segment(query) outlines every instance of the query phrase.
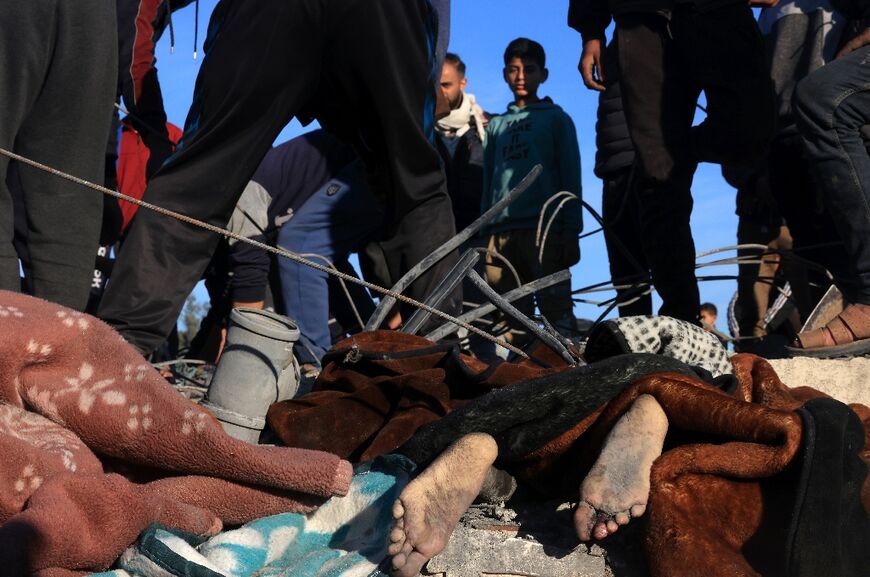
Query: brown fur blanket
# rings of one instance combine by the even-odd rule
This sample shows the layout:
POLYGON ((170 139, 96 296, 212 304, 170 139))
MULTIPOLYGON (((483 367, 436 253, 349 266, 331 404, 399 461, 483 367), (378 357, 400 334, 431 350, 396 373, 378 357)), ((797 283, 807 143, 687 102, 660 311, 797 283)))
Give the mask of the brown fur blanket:
POLYGON ((262 516, 290 511, 311 511, 328 497, 347 493, 351 475, 351 465, 334 455, 302 449, 252 446, 232 439, 209 413, 183 398, 115 332, 96 319, 50 303, 14 293, 0 292, 0 493, 0 565, 3 575, 73 575, 107 569, 148 524, 157 522, 200 535, 216 534, 224 523, 240 524, 262 516))
POLYGON ((520 363, 500 363, 489 366, 472 357, 460 354, 456 345, 434 343, 421 337, 392 331, 363 332, 339 343, 323 359, 323 369, 312 391, 301 398, 284 401, 271 406, 267 416, 268 425, 286 445, 296 447, 317 447, 356 462, 363 462, 395 450, 410 438, 420 427, 438 420, 456 408, 488 392, 507 385, 567 369, 563 361, 547 349, 538 350, 538 357, 548 367, 528 361, 520 363))

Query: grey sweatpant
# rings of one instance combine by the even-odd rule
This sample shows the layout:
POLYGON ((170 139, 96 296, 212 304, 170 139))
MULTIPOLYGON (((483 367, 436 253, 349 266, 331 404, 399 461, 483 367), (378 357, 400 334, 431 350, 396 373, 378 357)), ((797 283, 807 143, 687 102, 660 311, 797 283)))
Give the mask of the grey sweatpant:
MULTIPOLYGON (((0 16, 0 147, 93 182, 103 182, 106 140, 109 134, 117 77, 117 42, 115 0, 4 0, 0 16)), ((34 295, 81 310, 86 304, 99 236, 103 201, 100 193, 27 166, 19 166, 20 182, 23 190, 28 231, 26 241, 32 264, 32 285, 34 295)), ((13 216, 12 201, 6 180, 10 159, 0 155, 0 289, 19 291, 19 265, 13 245, 13 216)))

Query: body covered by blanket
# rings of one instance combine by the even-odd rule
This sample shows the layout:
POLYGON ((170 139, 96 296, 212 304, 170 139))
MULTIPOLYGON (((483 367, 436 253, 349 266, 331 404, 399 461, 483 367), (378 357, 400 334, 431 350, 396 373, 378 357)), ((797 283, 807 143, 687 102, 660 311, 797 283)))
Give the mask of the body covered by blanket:
MULTIPOLYGON (((438 365, 444 357, 418 354, 423 345, 399 334, 388 351, 381 342, 342 351, 327 368, 321 397, 306 406, 306 397, 280 413, 287 430, 301 429, 316 412, 342 422, 343 431, 365 450, 390 426, 405 428, 402 435, 390 434, 393 442, 409 432, 412 422, 390 421, 390 411, 376 412, 367 383, 418 392, 418 397, 402 396, 408 410, 428 411, 430 422, 418 429, 398 451, 423 467, 459 438, 473 432, 489 433, 499 445, 496 465, 550 496, 577 500, 582 481, 599 454, 608 432, 641 394, 653 396, 662 407, 670 424, 664 454, 654 463, 646 523, 647 556, 653 576, 717 576, 812 575, 822 560, 841 574, 857 577, 870 549, 870 496, 865 461, 870 459, 870 410, 861 406, 846 407, 808 388, 788 389, 766 362, 750 355, 735 356, 730 367, 722 367, 716 347, 683 351, 692 358, 715 360, 709 369, 693 367, 667 356, 635 353, 605 358, 587 366, 556 373, 540 373, 452 406, 428 395, 426 391, 457 389, 466 395, 483 392, 438 365), (353 406, 365 406, 365 429, 354 435, 353 406), (374 415, 388 424, 378 429, 374 415), (341 411, 331 411, 329 405, 337 401, 341 411), (713 379, 713 368, 725 375, 713 379)), ((661 353, 682 351, 689 340, 679 338, 679 346, 662 348, 661 353)), ((315 449, 321 440, 310 436, 303 445, 315 449)), ((677 343, 664 332, 653 330, 660 340, 677 343)), ((322 441, 332 450, 334 441, 322 435, 322 441)), ((273 413, 287 406, 273 405, 273 413)))
POLYGON ((400 451, 419 464, 433 460, 444 447, 472 431, 490 434, 498 445, 497 466, 551 495, 578 501, 580 486, 612 428, 642 394, 652 396, 665 412, 669 427, 664 453, 653 463, 646 519, 646 551, 652 576, 732 577, 836 575, 840 577, 863 577, 870 564, 870 482, 866 471, 870 456, 870 409, 860 405, 847 406, 808 388, 787 389, 766 361, 750 355, 738 355, 732 359, 737 382, 728 392, 683 372, 655 372, 635 380, 612 400, 588 415, 578 413, 572 421, 540 410, 539 406, 571 407, 571 398, 588 395, 589 377, 598 376, 609 382, 622 371, 639 372, 639 360, 650 355, 637 354, 614 357, 555 377, 576 376, 574 392, 554 378, 536 379, 497 391, 420 430, 400 451))
POLYGON ((106 325, 93 318, 47 302, 14 293, 0 292, 0 455, 0 563, 4 575, 53 574, 106 569, 148 524, 158 522, 198 534, 215 534, 223 523, 239 524, 262 516, 288 511, 310 511, 331 496, 345 494, 350 480, 351 466, 334 455, 301 449, 251 446, 228 437, 210 414, 178 395, 142 357, 106 325), (104 463, 109 462, 126 476, 105 473, 104 463), (130 481, 131 476, 150 481, 139 485, 130 481))

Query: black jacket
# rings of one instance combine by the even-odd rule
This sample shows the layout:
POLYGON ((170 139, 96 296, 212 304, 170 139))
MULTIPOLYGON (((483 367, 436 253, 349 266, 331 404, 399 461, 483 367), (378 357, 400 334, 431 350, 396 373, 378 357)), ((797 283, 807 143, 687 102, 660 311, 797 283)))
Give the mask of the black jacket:
MULTIPOLYGON (((612 18, 627 14, 638 13, 660 13, 667 16, 677 4, 677 0, 570 0, 568 18, 568 25, 580 33, 584 42, 594 38, 604 39, 606 29, 610 23, 612 18)), ((690 3, 694 5, 698 11, 705 12, 733 4, 743 3, 747 0, 691 0, 690 3)), ((850 0, 854 2, 863 2, 868 0, 850 0)))
POLYGON ((630 137, 623 107, 614 47, 612 43, 608 48, 605 56, 606 84, 606 90, 599 94, 596 127, 596 141, 595 174, 600 178, 604 179, 632 165, 635 157, 634 147, 630 137))

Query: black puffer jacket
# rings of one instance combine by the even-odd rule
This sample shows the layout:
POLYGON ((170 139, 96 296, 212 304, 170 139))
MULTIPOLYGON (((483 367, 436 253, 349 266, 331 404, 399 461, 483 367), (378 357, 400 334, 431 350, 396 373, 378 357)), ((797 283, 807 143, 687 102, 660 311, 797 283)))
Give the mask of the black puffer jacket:
MULTIPOLYGON (((658 13, 667 14, 672 11, 678 0, 570 0, 568 18, 568 25, 580 33, 584 42, 593 38, 604 38, 606 28, 610 23, 612 18, 623 14, 642 13, 658 13)), ((745 0, 690 0, 702 13, 728 5, 747 2, 745 0)), ((859 3, 867 0, 844 0, 859 3)))
POLYGON ((599 94, 596 128, 596 142, 595 173, 599 178, 604 179, 629 166, 633 163, 635 155, 634 147, 630 137, 624 112, 618 75, 618 68, 615 57, 615 48, 611 42, 605 56, 606 90, 599 94))

